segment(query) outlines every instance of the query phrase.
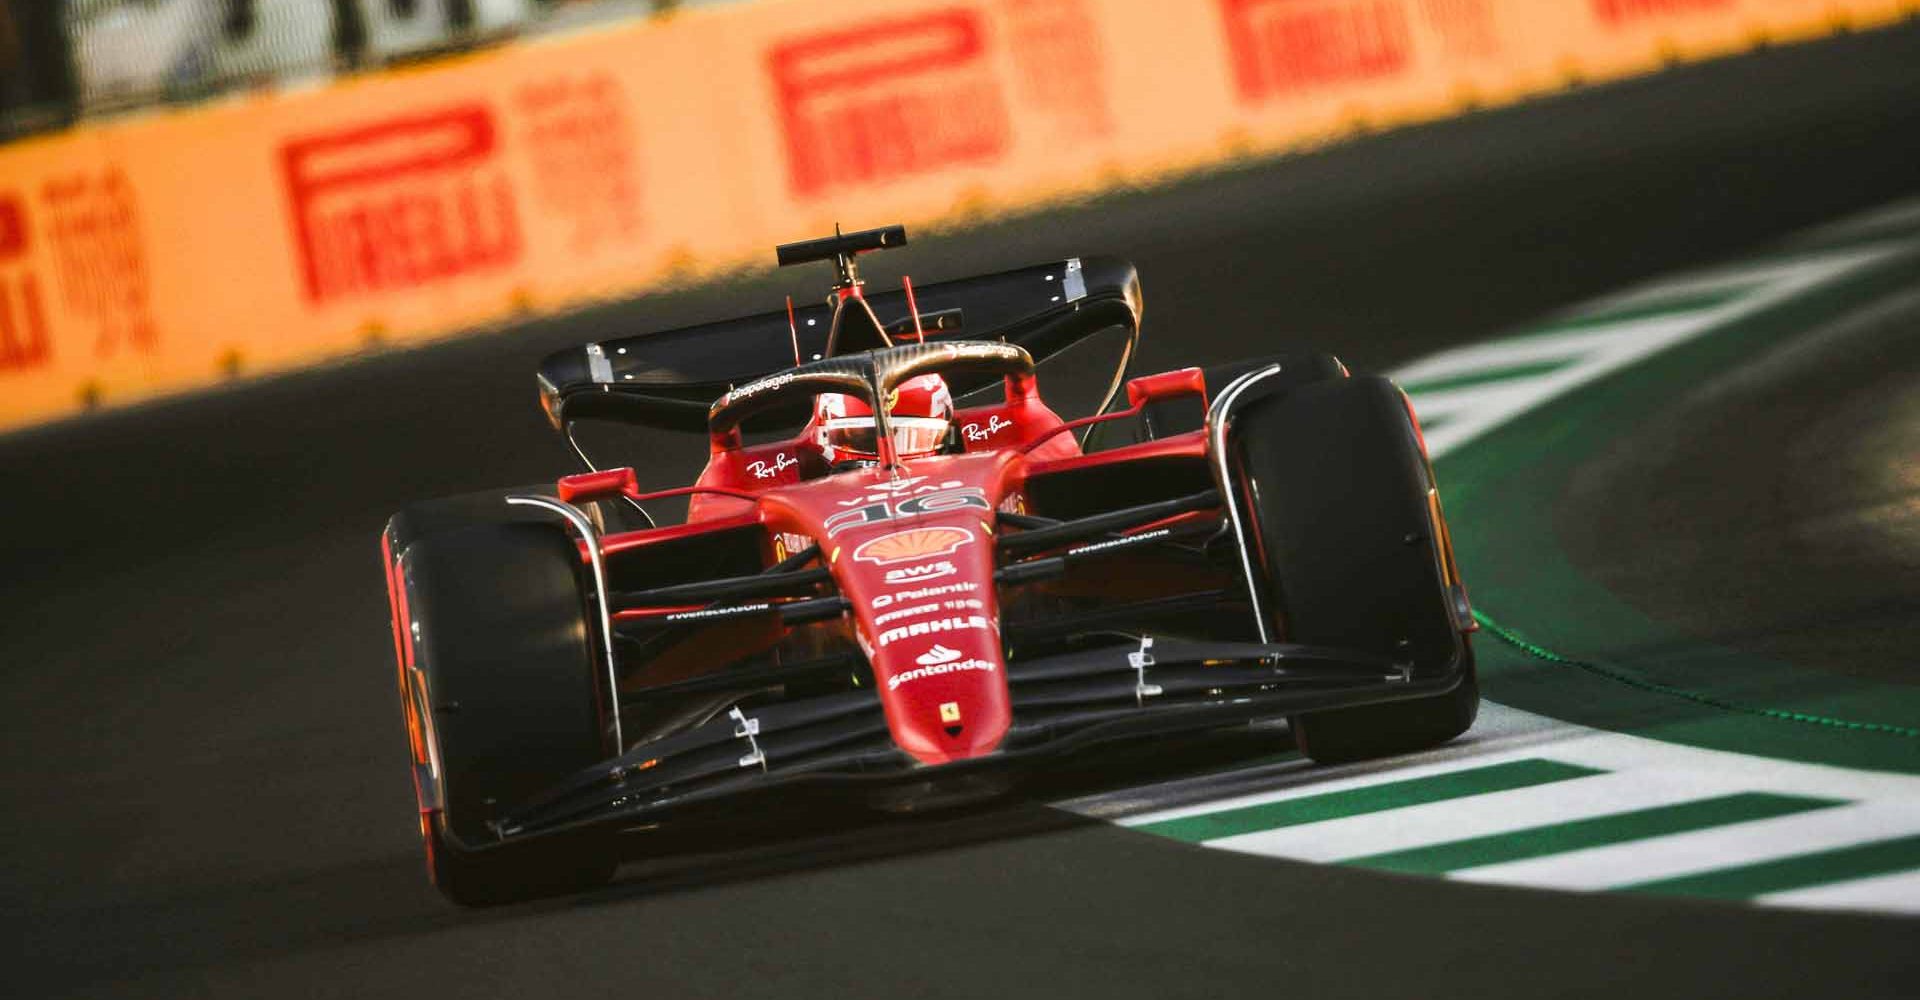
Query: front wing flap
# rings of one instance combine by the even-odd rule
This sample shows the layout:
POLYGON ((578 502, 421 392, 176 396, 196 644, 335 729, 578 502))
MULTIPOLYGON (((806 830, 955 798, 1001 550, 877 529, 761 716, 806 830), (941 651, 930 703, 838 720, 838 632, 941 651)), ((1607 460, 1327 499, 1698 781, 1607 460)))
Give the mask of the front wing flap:
POLYGON ((1299 645, 1159 640, 1114 634, 1112 644, 1008 663, 1016 720, 1001 749, 986 757, 927 768, 893 747, 878 700, 871 691, 857 691, 728 712, 584 770, 512 810, 492 826, 503 842, 590 826, 647 822, 695 804, 804 780, 828 780, 850 784, 925 781, 936 771, 942 776, 1008 768, 1109 740, 1209 728, 1302 712, 1436 694, 1459 684, 1459 672, 1437 678, 1413 678, 1405 667, 1377 654, 1299 645))

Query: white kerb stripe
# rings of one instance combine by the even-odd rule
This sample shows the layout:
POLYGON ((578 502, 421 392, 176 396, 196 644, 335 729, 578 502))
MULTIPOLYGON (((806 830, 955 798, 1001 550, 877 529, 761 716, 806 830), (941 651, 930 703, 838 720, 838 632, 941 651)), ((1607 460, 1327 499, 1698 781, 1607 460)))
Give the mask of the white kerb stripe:
POLYGON ((1573 821, 1707 798, 1740 790, 1697 774, 1630 772, 1572 779, 1533 787, 1497 792, 1207 841, 1207 846, 1300 860, 1330 862, 1573 821))
POLYGON ((1920 833, 1920 801, 1849 804, 1796 815, 1782 816, 1455 872, 1452 877, 1483 883, 1548 887, 1575 890, 1596 890, 1717 870, 1920 833))
POLYGON ((1756 901, 1764 904, 1823 909, 1853 909, 1920 914, 1920 870, 1917 870, 1759 896, 1756 901))

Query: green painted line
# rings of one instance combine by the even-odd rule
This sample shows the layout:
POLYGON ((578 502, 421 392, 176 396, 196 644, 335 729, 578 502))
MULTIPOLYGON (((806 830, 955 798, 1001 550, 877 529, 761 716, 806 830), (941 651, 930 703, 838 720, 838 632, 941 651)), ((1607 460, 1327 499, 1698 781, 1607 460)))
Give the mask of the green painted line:
POLYGON ((1531 642, 1515 630, 1500 624, 1478 608, 1472 612, 1475 620, 1498 639, 1531 656, 1549 663, 1577 668, 1647 692, 1680 698, 1713 708, 1776 720, 1864 732, 1881 733, 1920 740, 1920 728, 1832 717, 1819 714, 1743 705, 1690 690, 1641 678, 1630 672, 1593 662, 1566 656, 1531 642))
POLYGON ((1553 399, 1436 460, 1458 560, 1476 603, 1527 632, 1476 645, 1482 692, 1492 701, 1586 726, 1687 745, 1847 767, 1920 774, 1915 732, 1920 729, 1920 687, 1857 679, 1794 666, 1682 632, 1633 607, 1576 568, 1560 545, 1555 517, 1567 485, 1582 465, 1649 417, 1653 405, 1883 296, 1904 292, 1920 280, 1920 249, 1871 263, 1553 399), (1566 653, 1599 670, 1540 657, 1529 646, 1566 653))
POLYGON ((1349 859, 1342 864, 1416 874, 1438 874, 1499 863, 1515 861, 1832 807, 1842 801, 1760 793, 1737 794, 1633 811, 1349 859))
POLYGON ((1615 307, 1553 320, 1524 329, 1518 337, 1532 337, 1545 334, 1568 332, 1710 310, 1730 304, 1764 287, 1766 282, 1757 281, 1733 285, 1706 291, 1678 294, 1641 300, 1615 307))
POLYGON ((1570 357, 1488 368, 1456 375, 1403 384, 1401 388, 1409 394, 1437 392, 1548 374, 1571 366, 1579 359, 1570 357))
POLYGON ((1906 871, 1920 867, 1920 834, 1689 875, 1624 886, 1624 891, 1737 899, 1906 871))
POLYGON ((1385 811, 1411 806, 1533 786, 1601 774, 1606 772, 1544 759, 1529 759, 1276 802, 1145 824, 1133 829, 1194 843, 1220 838, 1385 811))

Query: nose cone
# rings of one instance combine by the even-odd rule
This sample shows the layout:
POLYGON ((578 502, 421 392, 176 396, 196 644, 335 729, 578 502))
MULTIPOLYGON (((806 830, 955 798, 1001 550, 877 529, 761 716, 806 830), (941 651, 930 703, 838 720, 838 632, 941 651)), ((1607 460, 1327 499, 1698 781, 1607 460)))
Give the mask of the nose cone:
MULTIPOLYGON (((1010 724, 1010 706, 997 640, 990 649, 963 642, 950 645, 936 638, 931 644, 914 643, 913 649, 881 666, 882 657, 876 656, 876 675, 884 678, 882 695, 895 743, 922 763, 936 764, 983 755, 997 749, 1010 724)), ((985 617, 970 614, 932 621, 936 623, 967 621, 970 627, 984 627, 985 617)))
POLYGON ((992 536, 979 516, 961 516, 890 531, 869 531, 845 544, 836 574, 853 603, 858 635, 867 650, 895 743, 919 761, 932 765, 979 756, 997 749, 1011 724, 1011 711, 994 593, 992 536))

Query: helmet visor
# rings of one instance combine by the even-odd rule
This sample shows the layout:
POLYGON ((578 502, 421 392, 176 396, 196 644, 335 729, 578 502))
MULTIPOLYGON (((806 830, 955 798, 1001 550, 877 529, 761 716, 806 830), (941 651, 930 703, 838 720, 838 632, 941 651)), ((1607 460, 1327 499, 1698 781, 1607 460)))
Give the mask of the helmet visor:
MULTIPOLYGON (((889 421, 897 454, 909 456, 934 452, 944 445, 948 434, 949 421, 940 418, 920 417, 893 417, 889 421)), ((821 425, 826 444, 838 451, 869 457, 877 457, 875 420, 869 416, 828 419, 821 425)))

